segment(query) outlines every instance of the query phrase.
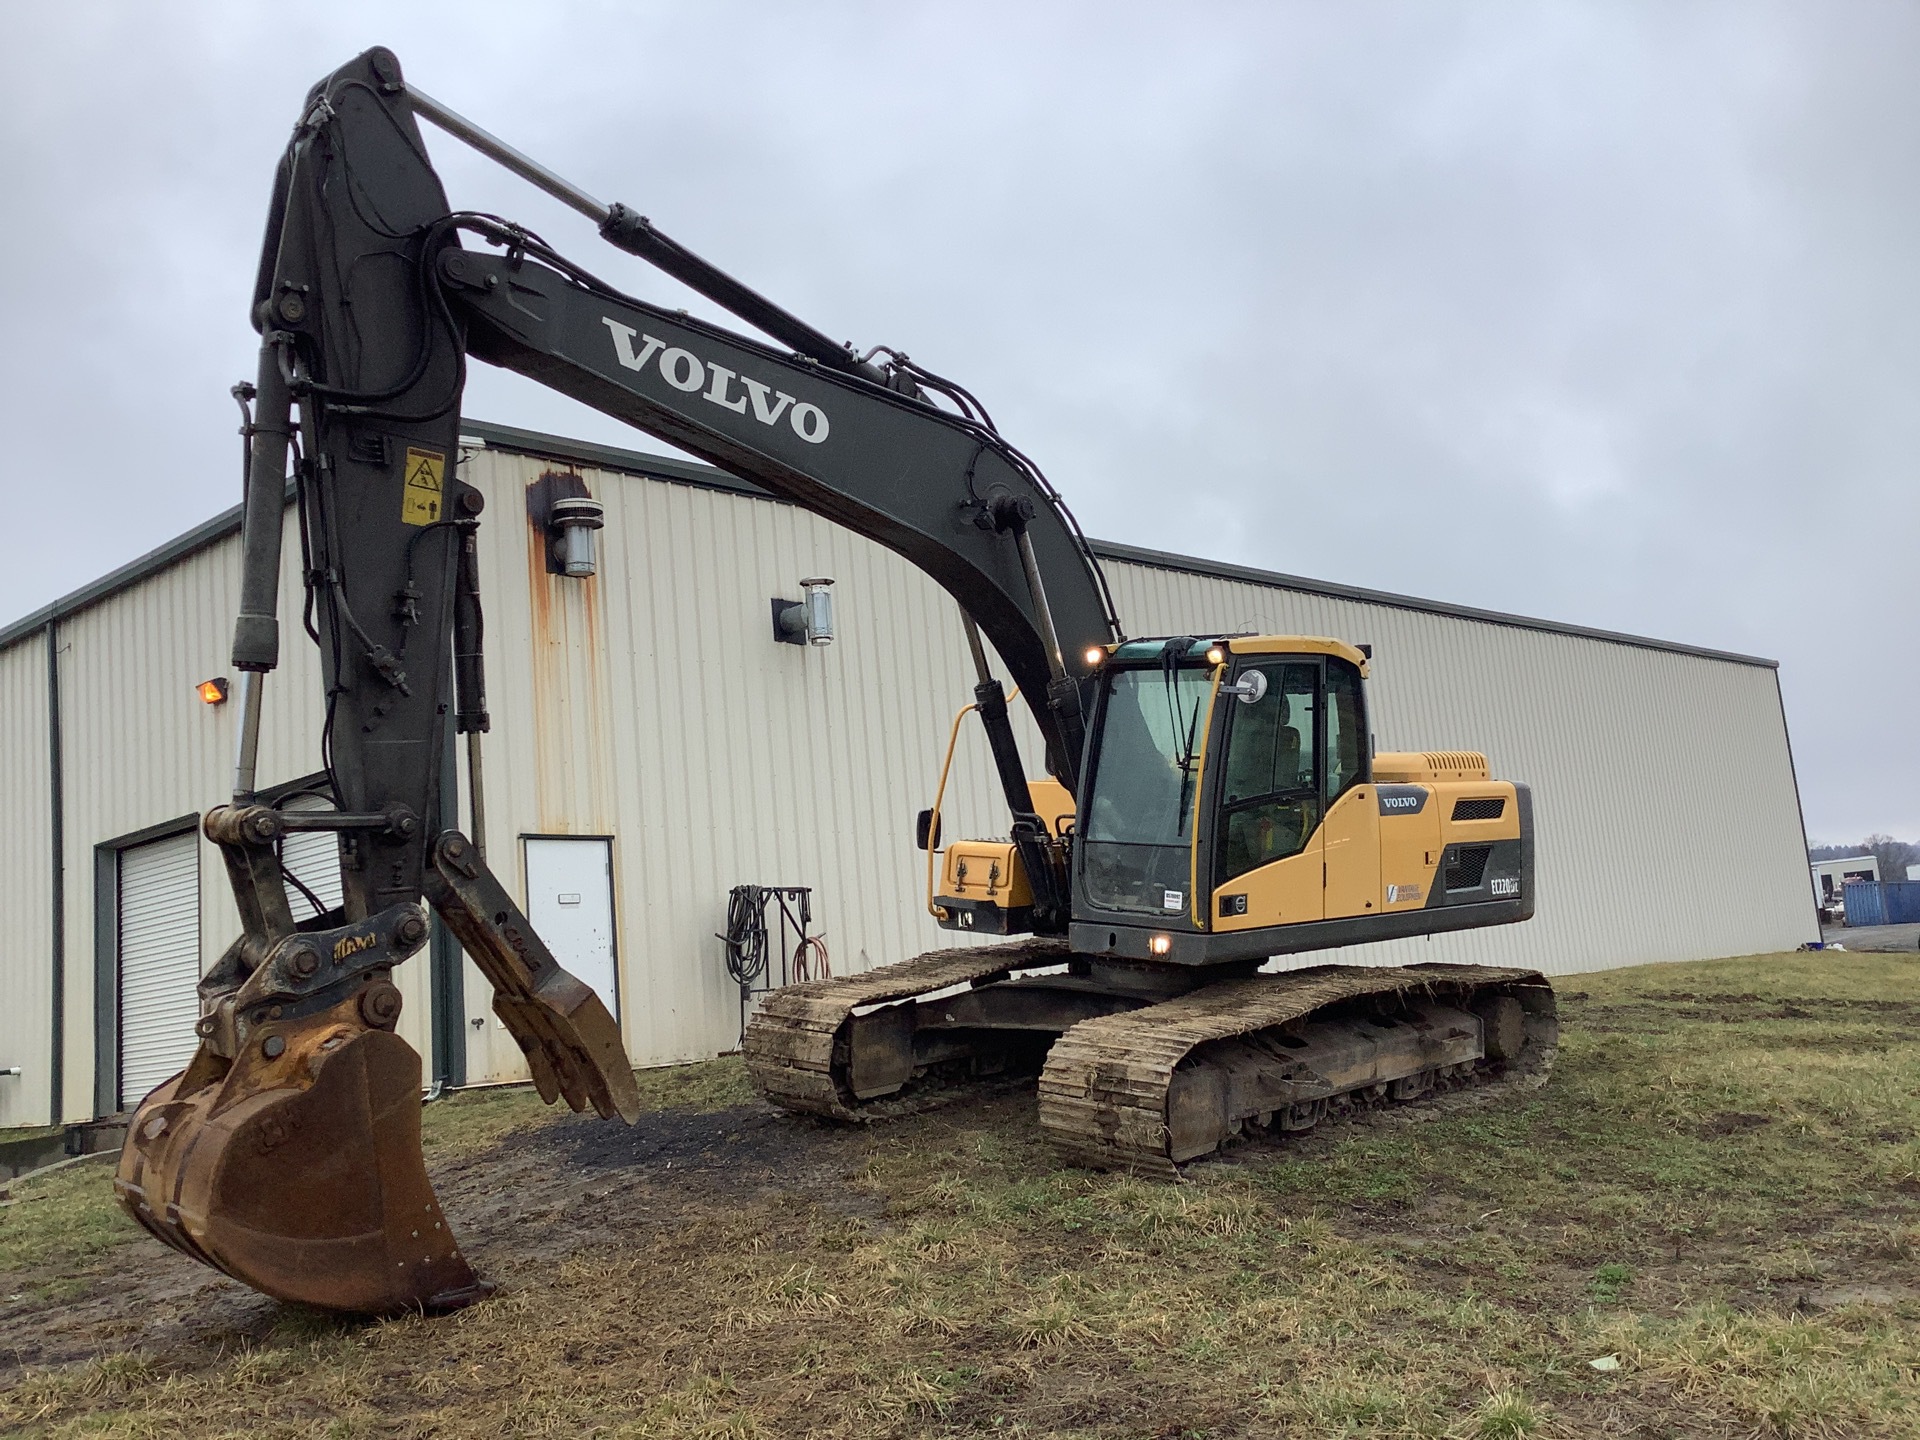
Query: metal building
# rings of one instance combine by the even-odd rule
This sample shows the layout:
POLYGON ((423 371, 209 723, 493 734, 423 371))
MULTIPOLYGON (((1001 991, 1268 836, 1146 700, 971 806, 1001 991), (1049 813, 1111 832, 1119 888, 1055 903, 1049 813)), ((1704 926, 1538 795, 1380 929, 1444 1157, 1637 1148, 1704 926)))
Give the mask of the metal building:
MULTIPOLYGON (((952 717, 972 688, 956 607, 932 582, 890 552, 705 466, 470 423, 462 472, 488 499, 482 538, 492 733, 487 739, 489 859, 562 955, 607 994, 638 1064, 705 1057, 735 1044, 742 1012, 715 939, 730 886, 808 885, 837 974, 954 942, 924 913, 925 856, 914 848, 914 813, 929 800, 952 717), (576 472, 607 508, 595 578, 549 575, 543 533, 527 520, 527 487, 549 470, 576 472), (826 649, 775 643, 770 606, 812 575, 835 578, 838 642, 826 649)), ((1773 662, 1475 610, 1097 542, 1128 631, 1146 635, 1242 630, 1332 635, 1373 645, 1371 696, 1379 749, 1484 748, 1499 774, 1533 784, 1539 837, 1539 913, 1527 924, 1304 957, 1300 960, 1482 960, 1559 972, 1790 949, 1818 937, 1785 719, 1773 662)), ((196 816, 230 788, 231 711, 195 689, 226 674, 240 550, 235 510, 0 633, 0 997, 0 1127, 87 1119, 121 1110, 192 1051, 193 983, 238 932, 218 852, 197 837, 196 816)), ((520 1052, 490 1013, 486 985, 443 933, 401 970, 402 1032, 446 1084, 520 1078, 520 1052)), ((286 795, 316 787, 321 721, 317 653, 298 633, 301 599, 290 562, 281 600, 284 663, 268 682, 260 774, 286 795)), ((983 739, 967 732, 948 798, 948 836, 1003 829, 983 739)), ((292 861, 319 899, 336 880, 324 843, 292 861)))

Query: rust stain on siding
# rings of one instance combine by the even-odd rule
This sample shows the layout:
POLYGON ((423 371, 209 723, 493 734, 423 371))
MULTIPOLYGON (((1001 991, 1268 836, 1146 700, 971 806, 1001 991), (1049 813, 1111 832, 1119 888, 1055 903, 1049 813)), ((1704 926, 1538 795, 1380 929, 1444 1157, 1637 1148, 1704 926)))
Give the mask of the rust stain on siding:
POLYGON ((535 794, 538 829, 549 834, 608 834, 613 828, 612 779, 608 730, 604 643, 598 578, 578 579, 547 573, 547 534, 529 518, 527 529, 527 568, 531 621, 531 668, 535 794))

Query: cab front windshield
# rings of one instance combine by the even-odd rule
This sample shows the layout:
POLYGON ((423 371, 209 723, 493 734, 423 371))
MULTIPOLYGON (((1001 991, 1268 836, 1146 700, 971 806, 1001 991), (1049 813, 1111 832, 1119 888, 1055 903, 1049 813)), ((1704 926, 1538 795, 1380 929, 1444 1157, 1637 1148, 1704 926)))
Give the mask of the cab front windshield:
POLYGON ((1189 900, 1195 788, 1199 781, 1199 752, 1212 682, 1210 670, 1183 666, 1170 671, 1157 667, 1111 670, 1090 795, 1080 833, 1086 892, 1092 903, 1110 909, 1161 914, 1185 911, 1189 900))

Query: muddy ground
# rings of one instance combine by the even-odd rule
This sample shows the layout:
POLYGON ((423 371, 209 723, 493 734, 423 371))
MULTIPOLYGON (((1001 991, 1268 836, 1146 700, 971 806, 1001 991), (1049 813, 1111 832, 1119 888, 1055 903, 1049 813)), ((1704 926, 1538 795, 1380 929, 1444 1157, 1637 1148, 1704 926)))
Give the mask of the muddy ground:
MULTIPOLYGON (((787 1115, 757 1101, 709 1113, 673 1110, 644 1114, 632 1128, 576 1116, 531 1116, 533 1125, 475 1153, 429 1164, 430 1178, 474 1268, 511 1292, 522 1278, 582 1251, 644 1246, 684 1226, 689 1216, 772 1203, 830 1214, 880 1218, 885 1200, 855 1188, 870 1144, 866 1133, 787 1115)), ((27 1368, 67 1365, 133 1349, 206 1359, 271 1335, 290 1309, 142 1236, 65 1276, 71 1283, 52 1293, 35 1293, 41 1275, 0 1272, 0 1385, 27 1368)), ((1011 1126, 1026 1124, 1032 1102, 1006 1093, 996 1102, 1011 1126)), ((110 1159, 82 1162, 97 1185, 110 1185, 110 1159)))
POLYGON ((747 1100, 735 1060, 690 1068, 632 1128, 546 1112, 526 1093, 462 1097, 427 1109, 428 1168, 470 1259, 501 1287, 495 1300, 443 1320, 345 1321, 270 1302, 133 1232, 101 1198, 109 1167, 96 1161, 18 1191, 0 1218, 0 1258, 32 1256, 0 1277, 0 1430, 25 1434, 789 1436, 1054 1435, 1095 1437, 1920 1435, 1920 965, 1886 956, 1790 957, 1579 977, 1562 988, 1566 1041, 1551 1085, 1494 1106, 1471 1094, 1241 1146, 1174 1185, 1061 1169, 1046 1150, 1023 1088, 861 1130, 782 1115, 747 1100))

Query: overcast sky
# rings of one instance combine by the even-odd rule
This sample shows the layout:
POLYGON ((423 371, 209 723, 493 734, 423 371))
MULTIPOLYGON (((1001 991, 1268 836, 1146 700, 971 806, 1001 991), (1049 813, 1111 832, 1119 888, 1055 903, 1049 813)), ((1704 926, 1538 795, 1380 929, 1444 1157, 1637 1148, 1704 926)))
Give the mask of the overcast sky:
MULTIPOLYGON (((1920 6, 1908 4, 1117 4, 333 4, 10 5, 0 61, 0 374, 4 530, 0 620, 25 614, 237 501, 234 381, 254 371, 248 301, 273 166, 309 84, 372 43, 394 47, 412 80, 605 199, 620 199, 833 335, 895 345, 970 386, 1100 537, 1779 659, 1811 839, 1920 834, 1916 573, 1920 552, 1920 6)), ((589 224, 428 132, 455 205, 514 214, 615 283, 669 304, 700 304, 596 239, 589 224)), ((468 390, 468 415, 641 448, 653 442, 527 382, 480 366, 468 390)), ((1657 746, 1710 747, 1713 736, 1662 734, 1659 696, 1621 695, 1616 718, 1657 746)))

